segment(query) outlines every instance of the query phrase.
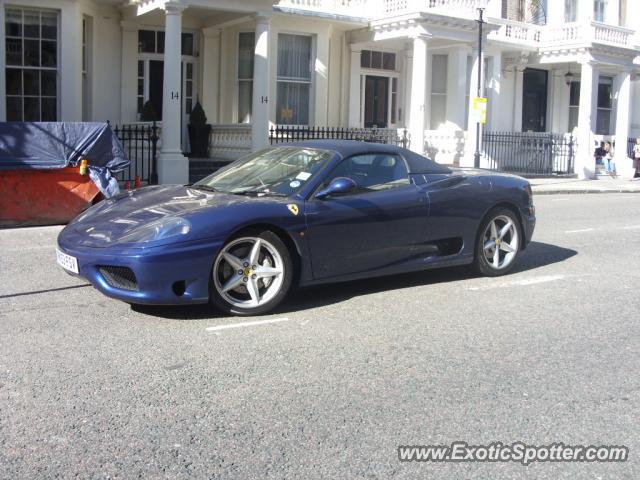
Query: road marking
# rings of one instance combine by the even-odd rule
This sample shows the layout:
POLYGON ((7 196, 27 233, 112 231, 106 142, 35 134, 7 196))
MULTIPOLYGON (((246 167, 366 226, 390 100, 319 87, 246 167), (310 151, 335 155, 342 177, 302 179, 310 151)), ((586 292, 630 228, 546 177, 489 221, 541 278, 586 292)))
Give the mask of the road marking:
POLYGON ((566 234, 577 233, 581 233, 593 231, 596 229, 592 228, 588 228, 586 229, 582 229, 565 231, 566 234))
POLYGON ((629 225, 631 226, 627 226, 621 227, 626 230, 627 229, 640 229, 640 225, 629 225))
POLYGON ((476 291, 488 290, 492 289, 516 286, 526 286, 543 283, 561 280, 565 278, 565 275, 550 275, 546 276, 542 276, 528 279, 518 280, 510 282, 493 283, 489 285, 487 285, 476 287, 470 287, 469 290, 476 291))
POLYGON ((551 200, 554 202, 561 201, 569 201, 569 198, 556 198, 551 200))
POLYGON ((239 328, 270 324, 282 322, 289 321, 289 318, 285 317, 284 318, 280 318, 263 320, 244 322, 222 325, 211 327, 207 327, 206 330, 209 331, 214 332, 222 330, 239 328))

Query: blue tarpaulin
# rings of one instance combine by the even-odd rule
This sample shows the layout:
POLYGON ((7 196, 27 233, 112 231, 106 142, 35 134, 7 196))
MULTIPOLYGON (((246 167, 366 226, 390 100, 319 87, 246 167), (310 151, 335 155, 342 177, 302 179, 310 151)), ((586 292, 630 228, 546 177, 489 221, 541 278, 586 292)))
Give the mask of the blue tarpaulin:
POLYGON ((127 167, 130 162, 108 123, 40 122, 0 122, 0 170, 27 169, 55 169, 79 165, 82 159, 87 159, 90 177, 106 197, 110 197, 118 191, 117 182, 113 175, 127 167))

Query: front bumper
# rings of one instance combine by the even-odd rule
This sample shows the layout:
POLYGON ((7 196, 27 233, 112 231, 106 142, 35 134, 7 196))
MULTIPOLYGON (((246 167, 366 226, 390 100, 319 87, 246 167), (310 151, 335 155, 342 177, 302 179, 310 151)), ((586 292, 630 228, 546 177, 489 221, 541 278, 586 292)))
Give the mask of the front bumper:
POLYGON ((525 241, 523 246, 525 247, 531 242, 533 234, 536 224, 535 207, 532 205, 525 209, 521 209, 521 214, 523 222, 524 234, 525 241))
POLYGON ((107 296, 134 304, 165 305, 177 305, 195 303, 206 303, 209 299, 209 280, 213 263, 222 245, 222 241, 209 240, 137 249, 124 249, 120 251, 115 247, 97 248, 68 246, 63 240, 58 239, 58 249, 77 258, 79 270, 79 275, 89 281, 94 287, 107 296), (137 289, 119 288, 101 272, 100 267, 128 267, 135 275, 137 289))

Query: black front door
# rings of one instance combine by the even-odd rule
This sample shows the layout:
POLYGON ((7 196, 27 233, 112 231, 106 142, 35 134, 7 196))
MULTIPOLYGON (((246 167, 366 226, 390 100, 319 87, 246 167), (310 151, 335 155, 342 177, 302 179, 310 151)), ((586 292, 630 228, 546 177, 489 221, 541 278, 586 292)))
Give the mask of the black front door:
POLYGON ((383 128, 387 128, 388 108, 388 93, 389 79, 386 77, 366 76, 365 87, 365 117, 364 127, 369 128, 374 127, 383 128))
POLYGON ((523 87, 522 129, 522 131, 545 132, 546 130, 547 94, 548 78, 548 74, 547 70, 528 69, 524 70, 523 87))
POLYGON ((151 60, 149 63, 149 98, 154 108, 158 121, 162 120, 163 92, 164 63, 160 60, 151 60))

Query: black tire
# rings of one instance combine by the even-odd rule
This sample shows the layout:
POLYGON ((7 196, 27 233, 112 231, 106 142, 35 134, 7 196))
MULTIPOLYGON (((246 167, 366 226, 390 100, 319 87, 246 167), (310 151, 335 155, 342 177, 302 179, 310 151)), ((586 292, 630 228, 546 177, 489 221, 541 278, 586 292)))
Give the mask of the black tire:
POLYGON ((504 207, 496 207, 488 213, 479 228, 475 247, 474 270, 483 275, 493 277, 504 275, 510 272, 514 267, 521 250, 522 240, 522 229, 518 217, 511 209, 504 207), (507 221, 511 221, 512 229, 510 226, 503 237, 493 241, 495 246, 491 249, 484 248, 491 245, 492 237, 492 222, 498 235, 507 225, 507 221), (496 267, 495 255, 496 245, 498 249, 498 258, 496 267), (516 250, 507 252, 507 248, 516 250))
POLYGON ((226 313, 241 316, 250 316, 259 315, 269 312, 282 302, 290 291, 294 274, 294 268, 291 253, 279 236, 269 230, 264 231, 245 231, 227 241, 214 261, 210 278, 210 302, 216 307, 226 313), (251 253, 249 248, 251 239, 260 239, 261 248, 256 265, 245 266, 251 253), (223 257, 223 253, 237 253, 240 260, 246 260, 242 265, 249 270, 236 269, 223 257), (252 279, 256 274, 260 274, 260 268, 271 268, 272 263, 274 268, 281 267, 282 273, 273 277, 252 279), (253 282, 259 299, 264 299, 265 295, 269 296, 268 300, 255 306, 248 303, 245 307, 242 303, 251 302, 253 297, 250 293, 249 282, 253 282), (226 292, 222 292, 224 286, 230 281, 243 276, 245 280, 235 288, 226 292), (250 268, 254 266, 258 267, 254 273, 250 268), (270 291, 271 287, 277 287, 277 291, 270 291), (227 248, 232 249, 227 252, 227 248))

